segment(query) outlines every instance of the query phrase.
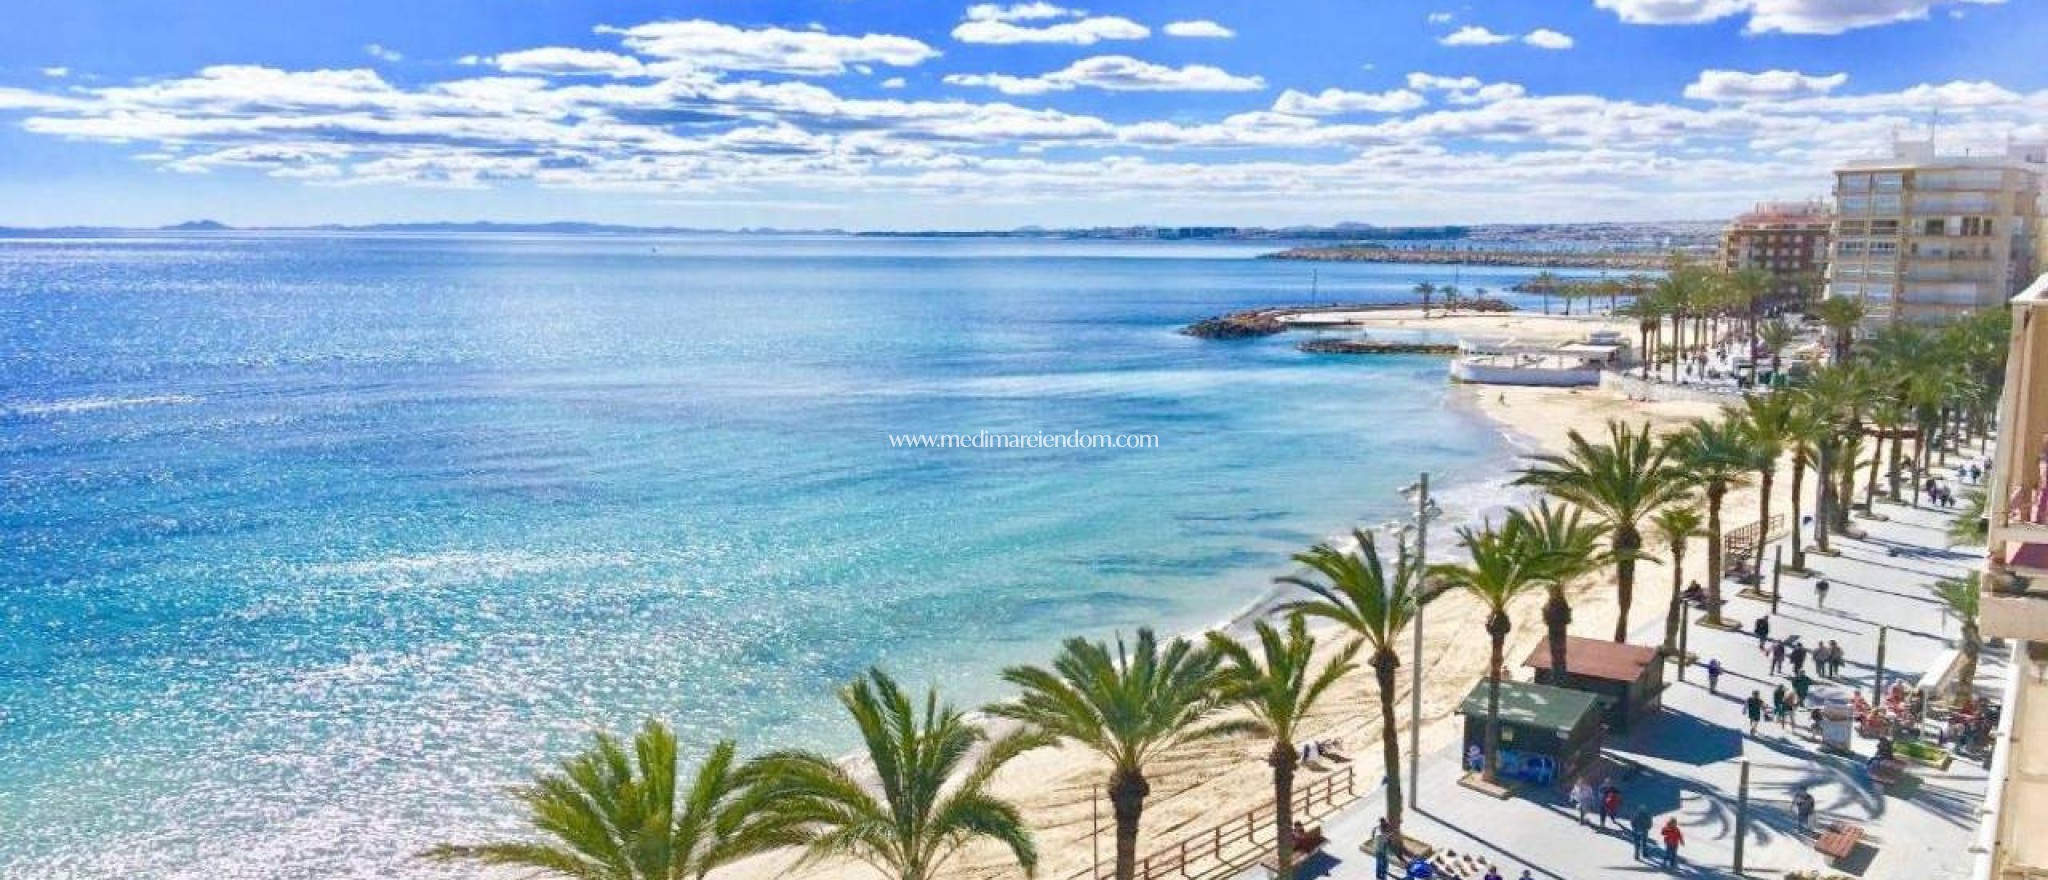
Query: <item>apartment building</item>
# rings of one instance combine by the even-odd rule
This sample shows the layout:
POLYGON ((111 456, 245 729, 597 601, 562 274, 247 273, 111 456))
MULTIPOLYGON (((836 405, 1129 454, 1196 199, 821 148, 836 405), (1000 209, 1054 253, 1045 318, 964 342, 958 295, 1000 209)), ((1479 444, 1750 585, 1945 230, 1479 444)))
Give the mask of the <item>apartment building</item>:
POLYGON ((1774 279, 1766 298, 1781 303, 1797 303, 1817 294, 1828 261, 1833 215, 1825 203, 1818 201, 1761 203, 1733 220, 1721 236, 1720 263, 1725 271, 1756 269, 1767 273, 1774 279))
POLYGON ((1827 276, 1827 297, 1858 297, 1866 303, 1868 321, 1876 326, 1894 320, 1935 321, 2002 305, 2036 274, 2041 221, 2042 180, 2048 172, 2048 144, 2011 145, 2000 155, 1941 155, 1927 142, 1895 144, 1891 158, 1853 161, 1836 171, 1836 213, 1827 276))
POLYGON ((2025 880, 2048 874, 2048 742, 2048 275, 2044 275, 2012 301, 2013 325, 2005 385, 1999 411, 1999 437, 1986 481, 1989 533, 1979 619, 1984 636, 2010 640, 2013 669, 2002 698, 2005 709, 1990 775, 1991 781, 1973 876, 1982 880, 2025 880))

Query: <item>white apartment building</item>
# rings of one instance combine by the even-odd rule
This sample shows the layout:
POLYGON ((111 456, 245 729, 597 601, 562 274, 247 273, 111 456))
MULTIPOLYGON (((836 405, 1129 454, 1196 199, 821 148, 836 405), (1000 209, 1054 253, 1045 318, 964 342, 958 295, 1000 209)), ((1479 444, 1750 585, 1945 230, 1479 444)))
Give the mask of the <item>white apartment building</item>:
POLYGON ((1836 171, 1836 212, 1827 280, 1827 297, 1858 297, 1866 303, 1868 323, 1881 324, 1895 320, 1936 321, 1979 310, 2003 306, 2035 273, 2040 236, 2042 181, 2048 173, 2048 144, 2010 145, 2003 155, 1939 155, 1930 142, 1896 143, 1891 158, 1852 161, 1836 171))

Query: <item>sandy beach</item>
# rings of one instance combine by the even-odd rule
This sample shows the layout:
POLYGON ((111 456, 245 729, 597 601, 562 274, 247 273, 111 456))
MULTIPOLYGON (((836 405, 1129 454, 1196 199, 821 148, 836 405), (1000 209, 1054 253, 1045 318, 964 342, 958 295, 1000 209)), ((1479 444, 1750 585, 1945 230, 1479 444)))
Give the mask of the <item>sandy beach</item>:
MULTIPOLYGON (((1142 854, 1263 806, 1271 794, 1263 742, 1244 739, 1190 747, 1149 769, 1153 792, 1144 817, 1142 854)), ((1031 753, 1008 767, 997 781, 1000 792, 1018 803, 1033 823, 1043 857, 1039 876, 1061 880, 1086 871, 1092 861, 1096 787, 1105 777, 1105 767, 1085 750, 1063 747, 1031 753)), ((1601 436, 1610 418, 1644 422, 1668 431, 1694 418, 1713 416, 1719 407, 1697 402, 1640 402, 1592 389, 1487 388, 1454 388, 1454 405, 1470 405, 1526 447, 1546 451, 1563 448, 1570 430, 1601 436)), ((1425 620, 1423 749, 1431 752, 1458 736, 1457 704, 1483 675, 1486 657, 1482 607, 1462 594, 1451 594, 1431 605, 1425 620)), ((1310 726, 1315 739, 1341 739, 1361 781, 1380 778, 1378 701, 1368 671, 1363 668, 1334 690, 1310 726)), ((1576 336, 1596 327, 1620 323, 1602 319, 1491 315, 1428 319, 1429 328, 1576 336)), ((1609 569, 1573 589, 1574 633, 1605 638, 1619 610, 1609 569)), ((832 880, 873 875, 858 865, 822 865, 791 874, 788 858, 776 856, 733 867, 725 875, 736 879, 792 876, 832 880)), ((1662 562, 1639 563, 1631 624, 1656 619, 1663 613, 1672 575, 1662 562)), ((961 878, 1021 877, 995 848, 978 847, 963 853, 948 875, 961 878)), ((1540 592, 1521 602, 1507 652, 1513 666, 1541 640, 1540 592)), ((1729 529, 1753 521, 1757 495, 1750 487, 1729 493, 1724 510, 1729 529)), ((1687 555, 1687 578, 1699 577, 1705 558, 1704 542, 1697 541, 1687 555)), ((1367 325, 1406 326, 1420 315, 1370 314, 1367 325)), ((1447 527, 1433 536, 1434 559, 1443 559, 1456 539, 1447 527)), ((1405 713, 1410 669, 1402 668, 1397 706, 1405 713)), ((1111 850, 1108 806, 1101 804, 1103 852, 1111 850)), ((1773 506, 1782 511, 1789 478, 1781 473, 1773 506)), ((1297 784, 1307 784, 1336 768, 1304 771, 1297 784)), ((1425 797, 1449 797, 1449 792, 1425 792, 1425 797)))

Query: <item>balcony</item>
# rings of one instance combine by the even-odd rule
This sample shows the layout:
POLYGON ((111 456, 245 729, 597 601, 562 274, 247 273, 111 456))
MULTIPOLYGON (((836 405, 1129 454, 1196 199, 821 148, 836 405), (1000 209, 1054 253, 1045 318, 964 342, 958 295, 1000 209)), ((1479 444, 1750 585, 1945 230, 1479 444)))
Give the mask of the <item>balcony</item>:
POLYGON ((2040 567, 2048 564, 2048 544, 2012 544, 2006 553, 1991 562, 1981 595, 1980 622, 1985 636, 2048 642, 2048 570, 2040 567))

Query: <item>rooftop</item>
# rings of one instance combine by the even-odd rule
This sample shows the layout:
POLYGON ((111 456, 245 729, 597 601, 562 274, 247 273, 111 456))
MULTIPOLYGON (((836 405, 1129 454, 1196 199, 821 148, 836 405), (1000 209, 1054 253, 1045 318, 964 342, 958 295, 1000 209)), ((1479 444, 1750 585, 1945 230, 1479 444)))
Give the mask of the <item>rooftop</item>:
MULTIPOLYGON (((1597 712, 1598 697, 1589 693, 1527 682, 1501 681, 1499 715, 1503 722, 1558 731, 1574 730, 1588 714, 1597 712)), ((1462 703, 1460 713, 1483 718, 1488 710, 1488 682, 1481 681, 1462 703)))
MULTIPOLYGON (((1604 680, 1628 682, 1638 679, 1646 667, 1657 662, 1657 652, 1654 648, 1591 638, 1568 636, 1566 641, 1567 671, 1573 675, 1604 680)), ((1546 636, 1523 662, 1524 666, 1540 670, 1551 669, 1549 641, 1546 636)))

